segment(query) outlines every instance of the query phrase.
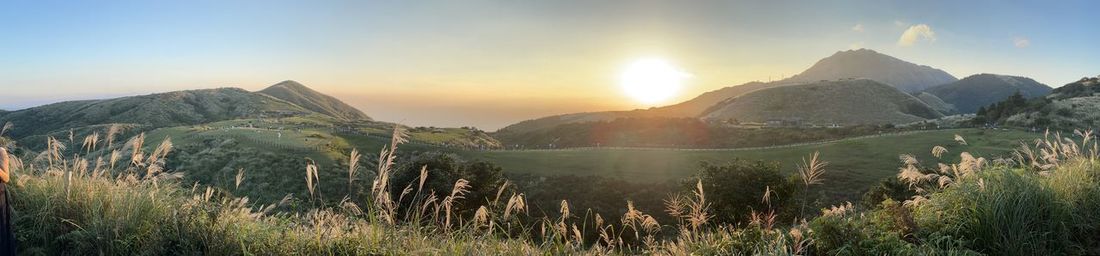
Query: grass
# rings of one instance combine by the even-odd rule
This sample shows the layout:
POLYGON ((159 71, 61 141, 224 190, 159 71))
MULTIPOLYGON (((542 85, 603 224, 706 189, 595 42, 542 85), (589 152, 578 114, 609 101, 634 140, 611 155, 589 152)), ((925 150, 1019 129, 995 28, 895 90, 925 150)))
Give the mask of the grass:
POLYGON ((1011 130, 960 129, 935 131, 902 135, 849 140, 832 143, 767 149, 695 151, 679 150, 625 149, 601 149, 542 151, 464 151, 459 153, 471 158, 486 159, 503 167, 505 172, 538 174, 543 175, 597 175, 622 178, 634 182, 661 182, 689 177, 697 168, 700 161, 723 163, 733 158, 778 161, 786 172, 794 174, 803 157, 819 151, 822 160, 830 162, 827 173, 821 177, 827 181, 820 187, 828 197, 856 201, 863 191, 884 179, 895 175, 899 165, 898 154, 910 154, 923 158, 932 158, 930 148, 936 145, 942 145, 951 152, 969 151, 975 154, 994 156, 1009 153, 1023 141, 1029 142, 1041 136, 1040 134, 1011 130), (968 140, 969 145, 960 145, 953 141, 953 134, 960 134, 968 140))

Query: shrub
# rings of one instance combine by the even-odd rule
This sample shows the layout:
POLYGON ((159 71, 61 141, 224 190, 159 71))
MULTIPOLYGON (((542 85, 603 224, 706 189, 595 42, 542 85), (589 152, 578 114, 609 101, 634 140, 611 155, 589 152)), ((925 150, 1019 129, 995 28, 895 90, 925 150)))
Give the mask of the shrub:
POLYGON ((405 198, 407 199, 418 193, 425 195, 432 193, 439 194, 448 194, 453 188, 456 180, 463 179, 469 181, 469 192, 465 194, 465 198, 454 206, 455 211, 460 213, 472 211, 492 200, 494 200, 498 189, 504 181, 501 168, 489 162, 481 161, 466 161, 453 154, 434 152, 429 152, 415 155, 404 161, 396 168, 391 179, 391 184, 399 184, 392 187, 391 191, 395 199, 400 198, 405 189, 410 189, 405 198), (428 174, 423 185, 423 191, 417 191, 422 168, 426 168, 428 174))
POLYGON ((1028 169, 1008 168, 998 168, 986 170, 975 176, 969 177, 937 194, 917 207, 917 222, 928 232, 957 238, 965 241, 968 247, 984 253, 999 255, 1082 254, 1081 248, 1094 247, 1100 212, 1098 207, 1100 199, 1094 165, 1086 163, 1079 163, 1059 168, 1041 175, 1028 169))
POLYGON ((908 185, 894 177, 890 177, 881 181, 878 185, 871 188, 863 194, 861 206, 867 209, 872 209, 880 205, 883 201, 890 200, 899 202, 909 199, 916 194, 909 189, 908 185))
POLYGON ((724 165, 717 165, 705 162, 701 164, 700 170, 696 177, 686 183, 690 184, 687 189, 693 189, 696 180, 702 180, 703 188, 711 198, 712 206, 716 222, 732 224, 745 223, 753 211, 762 212, 773 209, 772 205, 784 210, 791 207, 785 207, 793 202, 792 197, 795 193, 796 186, 792 179, 784 176, 780 172, 780 166, 777 162, 751 161, 736 159, 724 165), (764 202, 764 194, 770 189, 770 202, 764 202))

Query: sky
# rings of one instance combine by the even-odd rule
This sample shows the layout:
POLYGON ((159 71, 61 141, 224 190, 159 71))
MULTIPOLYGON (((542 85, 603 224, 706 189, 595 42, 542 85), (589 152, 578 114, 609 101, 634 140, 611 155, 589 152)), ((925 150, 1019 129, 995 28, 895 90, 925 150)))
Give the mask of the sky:
POLYGON ((1100 1, 556 1, 42 1, 0 0, 0 97, 0 109, 12 110, 65 100, 118 97, 186 89, 232 87, 259 90, 284 80, 294 80, 347 102, 376 119, 420 126, 474 126, 491 131, 522 120, 563 113, 645 108, 685 101, 703 92, 753 81, 770 81, 797 74, 818 60, 843 49, 868 48, 908 61, 940 68, 959 78, 978 73, 1021 75, 1055 87, 1086 77, 1100 75, 1100 25, 1094 17, 1100 10, 1100 1), (634 60, 659 57, 688 74, 682 89, 663 102, 643 103, 628 97, 618 83, 620 72, 634 60))

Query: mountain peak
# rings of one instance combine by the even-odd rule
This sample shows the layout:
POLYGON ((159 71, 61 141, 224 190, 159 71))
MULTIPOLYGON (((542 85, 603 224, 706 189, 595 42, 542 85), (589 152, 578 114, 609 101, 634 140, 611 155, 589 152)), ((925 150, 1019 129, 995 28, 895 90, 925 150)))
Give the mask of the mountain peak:
POLYGON ((259 93, 268 95, 297 105, 315 112, 343 119, 358 120, 370 120, 370 117, 359 110, 331 96, 323 94, 293 80, 285 80, 260 91, 259 93))
POLYGON ((839 51, 832 55, 820 60, 803 72, 788 79, 789 82, 815 82, 823 80, 834 80, 852 78, 866 78, 887 84, 906 92, 917 92, 938 85, 953 82, 959 79, 941 70, 926 66, 912 63, 869 49, 862 49, 839 51))
POLYGON ((852 49, 840 51, 836 51, 838 52, 834 54, 834 56, 838 54, 882 54, 870 49, 864 48, 861 48, 857 49, 852 49))
POLYGON ((292 80, 286 80, 281 82, 280 82, 270 86, 266 89, 265 90, 273 88, 281 88, 300 89, 304 89, 311 90, 313 89, 310 89, 304 85, 296 81, 292 80))

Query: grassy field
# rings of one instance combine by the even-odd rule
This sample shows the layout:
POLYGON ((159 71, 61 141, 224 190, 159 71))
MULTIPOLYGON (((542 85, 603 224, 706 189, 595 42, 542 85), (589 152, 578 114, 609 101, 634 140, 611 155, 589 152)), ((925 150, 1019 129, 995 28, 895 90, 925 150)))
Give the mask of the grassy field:
POLYGON ((176 145, 184 145, 201 141, 207 139, 220 139, 231 138, 238 141, 247 146, 278 152, 285 152, 312 158, 327 164, 329 159, 335 159, 342 156, 335 149, 348 148, 349 144, 344 139, 326 132, 313 129, 304 129, 300 130, 290 129, 279 130, 263 127, 249 128, 246 123, 238 120, 208 124, 203 126, 187 126, 163 128, 152 131, 146 134, 147 141, 146 145, 155 145, 165 138, 171 138, 176 145))
MULTIPOLYGON (((470 151, 437 147, 432 140, 418 139, 415 133, 411 142, 402 146, 402 151, 449 151, 471 159, 484 159, 498 164, 508 173, 528 173, 542 175, 597 175, 619 178, 632 182, 646 183, 682 179, 694 174, 700 162, 724 163, 736 158, 755 160, 777 161, 781 163, 783 170, 793 174, 801 159, 818 150, 824 160, 830 162, 822 191, 831 199, 855 201, 868 188, 883 179, 895 175, 899 166, 898 154, 913 154, 929 166, 935 165, 936 159, 931 156, 930 149, 937 145, 946 146, 950 152, 944 161, 957 161, 957 153, 965 151, 991 159, 1006 155, 1022 141, 1031 141, 1041 134, 1007 130, 962 129, 923 132, 911 134, 852 139, 820 144, 761 149, 695 151, 667 149, 588 149, 541 151, 470 151), (960 145, 954 141, 954 134, 961 134, 970 145, 960 145)), ((225 121, 204 126, 164 128, 150 132, 147 137, 152 145, 168 135, 178 146, 203 139, 231 137, 249 146, 271 150, 280 150, 314 158, 326 164, 343 158, 352 146, 372 155, 389 143, 387 135, 375 130, 371 135, 339 133, 335 135, 321 128, 303 128, 300 132, 289 128, 279 131, 270 127, 244 128, 247 123, 243 121, 225 121)))
POLYGON ((960 152, 967 152, 991 159, 1009 154, 1022 141, 1031 141, 1042 134, 1005 130, 961 129, 924 132, 904 135, 854 139, 822 144, 769 149, 696 151, 641 149, 596 149, 549 151, 468 151, 459 153, 471 158, 486 159, 502 166, 506 172, 548 175, 598 175, 621 178, 632 182, 658 182, 688 177, 696 172, 698 164, 702 161, 721 163, 736 158, 756 160, 780 161, 783 169, 793 174, 801 159, 816 151, 820 151, 822 159, 831 163, 826 168, 824 191, 828 197, 846 200, 857 200, 863 191, 885 178, 896 175, 900 166, 898 154, 913 154, 925 164, 935 166, 936 160, 929 151, 933 146, 940 145, 948 148, 950 157, 944 156, 946 162, 956 162, 960 152), (967 139, 968 145, 960 145, 953 140, 956 133, 967 139))

